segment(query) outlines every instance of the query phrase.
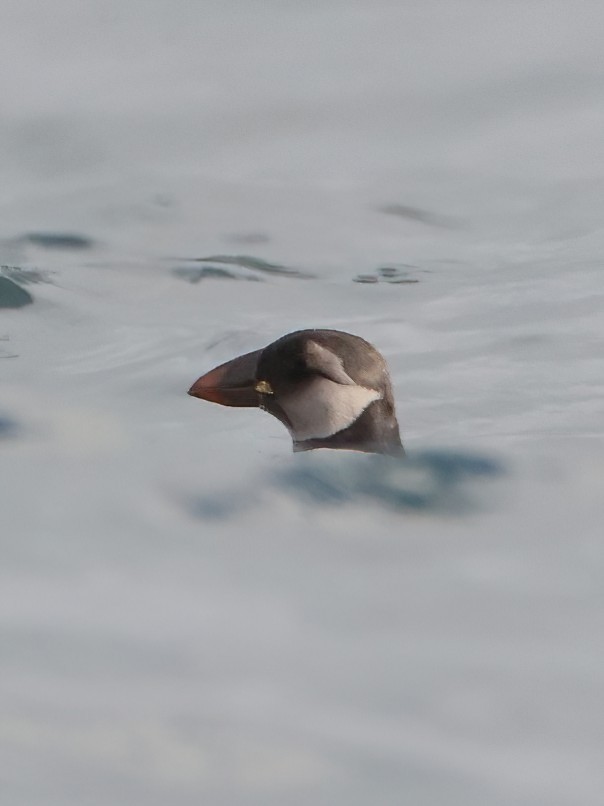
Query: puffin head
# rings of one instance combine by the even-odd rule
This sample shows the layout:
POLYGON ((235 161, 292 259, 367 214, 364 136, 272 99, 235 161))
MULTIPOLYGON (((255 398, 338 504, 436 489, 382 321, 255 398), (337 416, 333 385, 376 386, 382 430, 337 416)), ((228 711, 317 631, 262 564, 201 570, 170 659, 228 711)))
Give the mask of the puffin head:
POLYGON ((294 452, 321 448, 345 449, 394 455, 404 455, 395 413, 394 400, 387 365, 380 353, 369 343, 360 337, 340 331, 317 329, 297 331, 284 336, 260 350, 240 356, 215 368, 198 379, 188 391, 192 396, 229 406, 259 407, 279 419, 288 429, 292 437, 294 452))

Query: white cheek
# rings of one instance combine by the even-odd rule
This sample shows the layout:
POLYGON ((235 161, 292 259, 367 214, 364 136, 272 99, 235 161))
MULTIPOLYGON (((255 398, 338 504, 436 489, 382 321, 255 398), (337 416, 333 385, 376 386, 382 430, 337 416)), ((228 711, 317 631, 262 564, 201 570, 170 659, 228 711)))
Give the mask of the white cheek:
POLYGON ((381 397, 379 392, 354 385, 341 385, 324 378, 317 378, 294 394, 281 398, 280 403, 292 425, 291 433, 296 441, 328 437, 346 428, 356 421, 369 404, 381 397))

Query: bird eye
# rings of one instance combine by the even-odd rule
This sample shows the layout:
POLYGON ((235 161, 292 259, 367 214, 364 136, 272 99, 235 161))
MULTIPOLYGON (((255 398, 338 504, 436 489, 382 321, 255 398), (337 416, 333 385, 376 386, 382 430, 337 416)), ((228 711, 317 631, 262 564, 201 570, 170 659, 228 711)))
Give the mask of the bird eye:
POLYGON ((260 380, 255 383, 254 390, 260 394, 265 394, 270 395, 274 394, 273 390, 271 386, 266 380, 260 380))

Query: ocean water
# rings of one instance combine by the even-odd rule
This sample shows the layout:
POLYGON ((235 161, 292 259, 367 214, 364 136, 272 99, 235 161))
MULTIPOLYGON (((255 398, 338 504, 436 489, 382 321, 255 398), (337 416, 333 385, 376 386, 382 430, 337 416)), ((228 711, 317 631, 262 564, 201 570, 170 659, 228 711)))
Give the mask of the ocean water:
POLYGON ((597 806, 604 784, 604 644, 604 280, 604 64, 600 53, 604 15, 598 2, 443 2, 223 0, 219 2, 4 0, 0 35, 0 802, 4 806, 130 806, 160 804, 363 806, 597 806), (389 362, 408 463, 338 452, 295 455, 283 426, 260 411, 225 409, 186 396, 191 382, 214 365, 304 327, 334 327, 374 342, 389 362))

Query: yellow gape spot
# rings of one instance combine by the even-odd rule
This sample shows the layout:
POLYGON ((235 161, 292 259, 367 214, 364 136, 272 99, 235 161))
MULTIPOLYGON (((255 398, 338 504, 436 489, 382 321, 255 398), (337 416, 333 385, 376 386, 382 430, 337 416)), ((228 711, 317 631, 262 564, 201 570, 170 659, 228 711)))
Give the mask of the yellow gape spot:
POLYGON ((268 382, 264 380, 259 380, 261 381, 257 381, 254 387, 256 392, 263 394, 272 395, 273 391, 271 386, 268 382))

